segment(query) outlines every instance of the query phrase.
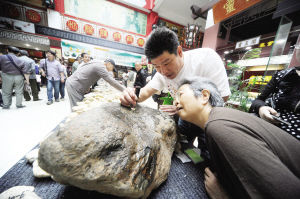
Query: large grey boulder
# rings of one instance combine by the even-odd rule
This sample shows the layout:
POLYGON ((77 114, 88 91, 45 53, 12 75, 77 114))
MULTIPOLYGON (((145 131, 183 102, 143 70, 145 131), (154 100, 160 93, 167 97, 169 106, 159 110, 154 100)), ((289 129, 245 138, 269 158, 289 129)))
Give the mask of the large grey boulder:
POLYGON ((54 133, 41 143, 38 160, 40 167, 50 174, 57 181, 64 184, 69 184, 87 190, 95 190, 99 192, 123 197, 138 198, 145 198, 156 188, 167 179, 171 163, 171 157, 175 146, 176 140, 175 123, 170 117, 163 113, 153 109, 139 106, 134 110, 120 106, 118 103, 107 103, 86 112, 82 113, 63 125, 54 133))

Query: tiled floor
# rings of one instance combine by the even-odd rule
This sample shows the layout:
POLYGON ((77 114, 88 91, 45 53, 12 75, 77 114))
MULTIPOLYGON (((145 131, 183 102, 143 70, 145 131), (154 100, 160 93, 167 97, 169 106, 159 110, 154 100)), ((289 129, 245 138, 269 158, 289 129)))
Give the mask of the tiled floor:
MULTIPOLYGON (((43 139, 49 132, 71 112, 69 102, 66 93, 66 97, 65 101, 55 102, 51 105, 46 105, 47 99, 46 88, 42 88, 39 97, 44 100, 35 102, 31 101, 28 102, 24 101, 23 103, 26 107, 18 110, 15 106, 15 97, 13 97, 13 103, 10 110, 6 110, 0 109, 0 177, 20 159, 43 139)), ((153 108, 157 107, 156 103, 151 98, 146 101, 143 104, 153 108)))

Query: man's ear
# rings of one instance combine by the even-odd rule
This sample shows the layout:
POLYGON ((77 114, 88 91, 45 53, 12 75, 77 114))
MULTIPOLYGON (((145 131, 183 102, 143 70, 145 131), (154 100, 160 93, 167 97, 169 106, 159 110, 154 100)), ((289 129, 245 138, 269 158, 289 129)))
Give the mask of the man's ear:
POLYGON ((181 58, 183 55, 183 51, 181 46, 179 45, 177 48, 177 53, 181 58))
POLYGON ((206 89, 204 89, 201 91, 202 95, 203 96, 201 96, 203 100, 203 103, 206 104, 209 102, 210 95, 210 91, 206 89))

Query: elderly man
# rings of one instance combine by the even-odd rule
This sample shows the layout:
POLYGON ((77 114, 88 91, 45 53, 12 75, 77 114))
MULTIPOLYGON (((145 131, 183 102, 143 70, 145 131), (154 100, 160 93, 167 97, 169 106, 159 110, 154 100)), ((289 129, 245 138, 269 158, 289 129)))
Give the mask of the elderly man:
POLYGON ((300 143, 290 135, 277 127, 265 121, 250 114, 236 110, 222 107, 223 103, 221 96, 216 87, 211 81, 201 78, 191 78, 193 79, 183 81, 179 89, 177 103, 178 114, 181 118, 194 124, 202 128, 206 136, 208 149, 211 156, 212 169, 216 172, 216 177, 209 168, 205 168, 205 186, 212 199, 223 198, 296 198, 300 198, 300 158, 299 154, 300 148, 300 143))
MULTIPOLYGON (((159 91, 168 90, 174 99, 175 94, 176 95, 178 87, 180 81, 187 77, 195 76, 198 77, 206 77, 213 81, 217 86, 221 93, 222 97, 226 100, 230 94, 230 90, 227 75, 222 61, 219 55, 214 50, 207 48, 202 48, 191 50, 184 52, 179 44, 176 33, 166 28, 157 28, 149 36, 145 45, 145 53, 147 57, 157 71, 153 78, 146 86, 141 89, 138 98, 135 94, 134 89, 128 88, 124 91, 120 99, 122 104, 126 106, 132 105, 135 106, 137 102, 142 102, 159 91)), ((201 129, 183 120, 179 119, 178 126, 181 133, 187 135, 189 143, 192 144, 195 137, 199 137, 198 143, 204 157, 210 157, 208 156, 205 144, 205 139, 202 134, 200 136, 196 133, 201 129)), ((172 115, 176 114, 176 107, 173 105, 161 105, 160 109, 172 115)))
POLYGON ((72 109, 73 106, 76 106, 77 102, 82 101, 87 90, 101 78, 102 78, 115 88, 120 91, 123 91, 125 88, 116 81, 109 72, 111 69, 106 66, 101 62, 100 62, 96 60, 95 61, 91 61, 82 65, 82 67, 79 67, 75 73, 71 76, 69 77, 67 82, 66 83, 66 87, 68 92, 70 104, 72 109))
POLYGON ((12 103, 12 97, 13 89, 15 90, 16 96, 16 106, 17 108, 21 108, 25 107, 22 103, 23 96, 24 82, 24 77, 29 85, 29 76, 30 72, 26 66, 25 65, 24 61, 20 60, 16 55, 19 53, 19 49, 15 47, 9 46, 8 46, 7 50, 8 54, 6 55, 1 55, 0 58, 0 69, 2 72, 2 80, 3 102, 3 109, 9 109, 12 103))
MULTIPOLYGON (((33 99, 33 101, 38 101, 39 99, 38 94, 38 90, 36 77, 35 64, 34 60, 32 60, 29 56, 28 52, 25 50, 20 50, 20 52, 21 56, 19 58, 23 61, 24 61, 27 66, 25 67, 28 67, 28 71, 30 71, 31 72, 29 77, 29 81, 32 93, 33 99)), ((30 101, 31 99, 30 95, 28 92, 24 91, 24 97, 26 101, 30 101)))
POLYGON ((54 51, 50 50, 46 53, 46 59, 40 61, 40 67, 42 71, 42 76, 46 76, 47 78, 47 92, 48 100, 47 105, 51 105, 53 102, 53 87, 54 89, 54 97, 56 102, 59 102, 59 90, 60 82, 64 82, 65 78, 64 77, 64 72, 63 67, 60 63, 60 62, 55 59, 56 54, 54 51))

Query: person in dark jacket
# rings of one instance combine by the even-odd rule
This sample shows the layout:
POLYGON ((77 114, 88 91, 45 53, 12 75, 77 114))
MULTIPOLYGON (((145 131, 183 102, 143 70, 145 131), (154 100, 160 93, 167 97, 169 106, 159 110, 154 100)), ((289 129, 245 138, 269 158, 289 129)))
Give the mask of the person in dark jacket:
MULTIPOLYGON (((37 101, 40 100, 38 94, 38 90, 36 78, 36 72, 35 68, 36 64, 35 64, 34 60, 32 60, 29 56, 28 52, 25 50, 20 50, 21 57, 20 55, 19 59, 21 59, 27 66, 29 71, 31 72, 29 78, 30 86, 32 91, 33 101, 37 101)), ((24 97, 26 101, 30 101, 31 99, 30 95, 28 92, 24 91, 24 97)))
MULTIPOLYGON (((295 67, 286 69, 275 73, 269 83, 265 87, 261 94, 253 101, 251 106, 248 112, 258 114, 261 118, 269 122, 274 124, 293 136, 300 141, 300 66, 295 67), (277 121, 273 116, 279 116, 284 122, 277 121)), ((297 61, 300 62, 300 46, 295 47, 297 61)))
POLYGON ((139 95, 140 89, 144 87, 146 84, 146 79, 148 75, 146 71, 143 68, 141 64, 142 63, 136 62, 135 65, 135 69, 137 72, 136 78, 134 84, 134 88, 136 89, 135 92, 138 97, 139 95))
POLYGON ((217 89, 216 85, 206 78, 195 77, 181 81, 178 92, 176 103, 179 116, 186 121, 190 122, 202 128, 198 133, 204 133, 211 159, 210 167, 205 169, 205 187, 211 199, 222 199, 233 198, 242 199, 253 198, 300 199, 300 158, 299 153, 300 147, 300 143, 290 135, 279 128, 263 120, 248 113, 233 109, 223 107, 223 101, 221 96, 217 89))

